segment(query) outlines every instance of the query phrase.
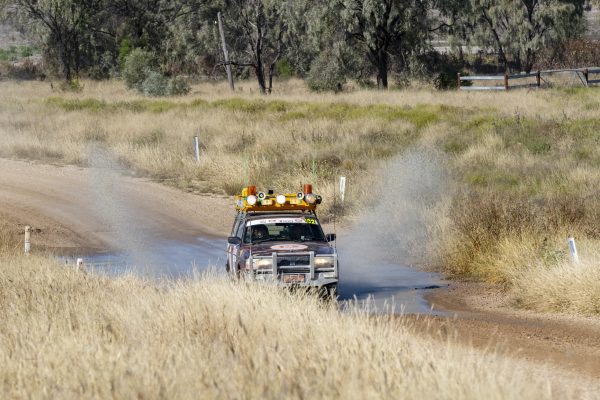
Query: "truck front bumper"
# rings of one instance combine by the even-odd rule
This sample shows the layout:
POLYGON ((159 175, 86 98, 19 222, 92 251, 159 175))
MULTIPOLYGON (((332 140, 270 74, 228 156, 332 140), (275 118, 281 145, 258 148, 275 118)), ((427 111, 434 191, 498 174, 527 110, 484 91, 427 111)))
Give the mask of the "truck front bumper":
POLYGON ((311 252, 303 253, 296 252, 292 253, 274 253, 269 257, 255 257, 250 259, 249 264, 253 266, 253 260, 271 260, 269 268, 254 268, 245 270, 245 275, 252 280, 261 281, 270 281, 282 286, 291 286, 320 287, 334 285, 338 283, 338 270, 337 253, 317 256, 321 259, 330 259, 327 266, 315 266, 315 252, 311 252), (309 261, 306 263, 293 265, 289 265, 289 259, 302 259, 309 261))

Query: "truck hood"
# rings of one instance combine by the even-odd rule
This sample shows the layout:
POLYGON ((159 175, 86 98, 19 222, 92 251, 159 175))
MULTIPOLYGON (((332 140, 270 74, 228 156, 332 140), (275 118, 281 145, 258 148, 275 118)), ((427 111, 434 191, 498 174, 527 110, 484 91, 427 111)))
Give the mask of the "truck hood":
POLYGON ((273 253, 284 253, 307 252, 313 251, 315 255, 322 254, 334 254, 334 249, 326 242, 291 242, 283 241, 281 242, 267 242, 251 245, 244 245, 243 250, 246 251, 251 251, 254 256, 269 256, 273 253))

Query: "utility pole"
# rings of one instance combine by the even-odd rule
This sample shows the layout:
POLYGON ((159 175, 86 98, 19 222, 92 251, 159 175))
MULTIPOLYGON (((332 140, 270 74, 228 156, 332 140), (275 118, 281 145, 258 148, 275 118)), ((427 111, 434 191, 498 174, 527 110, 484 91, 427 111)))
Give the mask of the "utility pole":
POLYGON ((224 32, 221 15, 221 12, 218 12, 217 16, 218 18, 218 24, 222 45, 223 51, 226 70, 229 84, 232 91, 235 91, 233 79, 231 71, 231 66, 229 62, 228 52, 227 50, 224 32))

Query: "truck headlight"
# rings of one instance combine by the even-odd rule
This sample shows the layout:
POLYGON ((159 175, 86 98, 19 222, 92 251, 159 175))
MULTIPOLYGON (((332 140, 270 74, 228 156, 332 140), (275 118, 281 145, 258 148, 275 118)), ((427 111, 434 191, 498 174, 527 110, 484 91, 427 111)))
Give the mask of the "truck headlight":
POLYGON ((272 263, 272 258, 254 258, 253 260, 252 258, 253 268, 256 269, 272 269, 273 264, 272 263))
POLYGON ((314 260, 315 264, 315 268, 322 269, 330 268, 334 268, 334 257, 316 256, 314 260))

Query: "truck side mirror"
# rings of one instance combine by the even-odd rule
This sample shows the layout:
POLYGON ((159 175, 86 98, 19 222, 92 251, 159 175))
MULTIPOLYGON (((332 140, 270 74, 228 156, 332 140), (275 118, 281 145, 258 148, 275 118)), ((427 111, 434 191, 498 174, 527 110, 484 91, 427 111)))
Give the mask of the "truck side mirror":
POLYGON ((232 245, 240 245, 242 242, 241 238, 233 236, 229 237, 228 238, 228 243, 232 245))
POLYGON ((326 234, 326 240, 327 242, 331 242, 336 240, 336 235, 334 232, 333 234, 329 233, 331 234, 326 234))

